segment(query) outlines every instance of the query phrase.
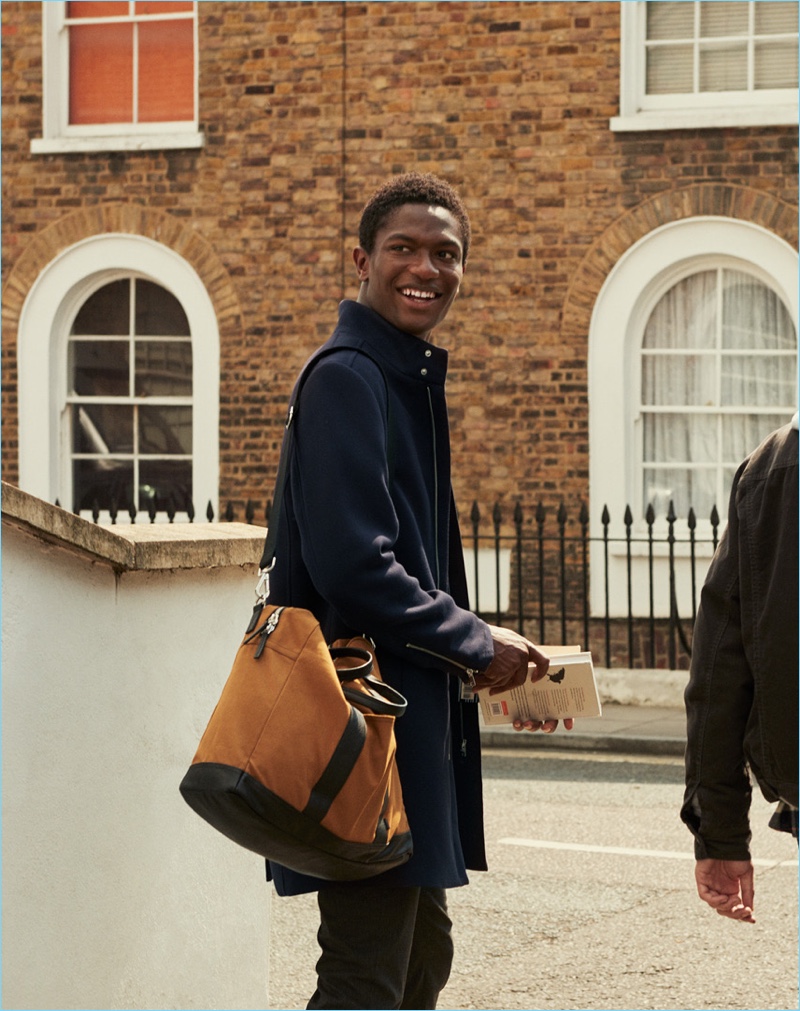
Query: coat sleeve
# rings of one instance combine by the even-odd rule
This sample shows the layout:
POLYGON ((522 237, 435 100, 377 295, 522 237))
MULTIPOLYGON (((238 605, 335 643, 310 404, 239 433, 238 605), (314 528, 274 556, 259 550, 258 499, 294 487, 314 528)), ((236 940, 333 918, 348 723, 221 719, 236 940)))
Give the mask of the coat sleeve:
POLYGON ((685 691, 687 719, 686 786, 681 817, 695 836, 695 855, 697 859, 749 859, 751 787, 744 754, 745 729, 753 702, 753 678, 743 645, 740 602, 739 549, 739 528, 736 499, 743 464, 733 482, 727 527, 718 546, 703 587, 693 636, 690 678, 685 691))
POLYGON ((349 628, 368 633, 384 647, 407 658, 417 666, 438 667, 456 675, 465 669, 484 670, 493 658, 493 644, 487 624, 471 612, 458 606, 448 592, 425 588, 397 557, 398 519, 390 492, 385 386, 376 365, 374 383, 342 361, 332 357, 316 365, 304 384, 295 422, 295 449, 290 481, 304 564, 316 589, 349 628))

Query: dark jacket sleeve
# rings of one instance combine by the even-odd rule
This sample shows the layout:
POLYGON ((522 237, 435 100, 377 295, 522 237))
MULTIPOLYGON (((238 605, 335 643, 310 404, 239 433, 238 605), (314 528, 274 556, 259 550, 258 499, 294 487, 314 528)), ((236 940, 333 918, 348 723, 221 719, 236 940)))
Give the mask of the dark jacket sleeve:
POLYGON ((681 817, 695 835, 695 858, 749 859, 751 790, 744 753, 745 728, 753 703, 753 678, 742 641, 742 621, 740 605, 740 564, 739 525, 735 501, 743 464, 736 475, 731 493, 728 524, 719 544, 703 587, 693 636, 690 678, 685 693, 687 718, 686 785, 681 817))
POLYGON ((296 518, 301 537, 303 561, 318 593, 332 606, 348 628, 369 634, 392 652, 405 656, 415 665, 437 667, 457 674, 460 668, 485 669, 494 655, 489 627, 473 613, 458 606, 447 592, 421 582, 427 567, 423 547, 405 544, 403 562, 395 551, 400 533, 397 514, 390 490, 386 402, 381 375, 375 366, 375 383, 344 363, 330 357, 313 368, 304 386, 295 424, 295 450, 290 477, 296 518))

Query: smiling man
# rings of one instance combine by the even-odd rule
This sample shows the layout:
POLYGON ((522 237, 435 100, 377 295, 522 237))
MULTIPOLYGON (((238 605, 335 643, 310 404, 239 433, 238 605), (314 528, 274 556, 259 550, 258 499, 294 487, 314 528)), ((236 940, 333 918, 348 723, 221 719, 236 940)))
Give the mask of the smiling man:
MULTIPOLYGON (((462 201, 450 186, 433 176, 411 173, 393 178, 373 195, 363 211, 354 261, 360 286, 357 301, 343 301, 333 335, 305 366, 309 371, 294 415, 295 441, 280 521, 269 602, 308 608, 317 616, 328 641, 366 633, 374 642, 382 676, 408 699, 408 710, 396 724, 397 760, 415 852, 406 864, 364 882, 324 883, 270 863, 268 872, 281 896, 317 890, 321 918, 316 990, 307 1007, 356 1009, 433 1008, 448 978, 453 953, 445 889, 466 884, 468 868, 485 870, 477 706, 461 698, 463 685, 493 691, 524 682, 531 662, 538 678, 547 674, 548 660, 518 633, 488 625, 468 609, 462 553, 450 481, 450 451, 445 389, 448 352, 431 344, 431 332, 443 321, 457 296, 469 252, 470 223, 462 201)), ((556 721, 526 727, 553 732, 556 721)))

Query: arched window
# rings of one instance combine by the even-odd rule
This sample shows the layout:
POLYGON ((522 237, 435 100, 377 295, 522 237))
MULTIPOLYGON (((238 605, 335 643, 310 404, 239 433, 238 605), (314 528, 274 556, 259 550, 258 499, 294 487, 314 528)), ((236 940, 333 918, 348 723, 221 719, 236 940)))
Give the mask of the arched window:
POLYGON ((67 392, 68 410, 64 412, 65 444, 70 445, 72 501, 75 511, 128 509, 132 503, 137 510, 188 510, 193 507, 192 480, 192 346, 188 319, 179 301, 163 287, 142 278, 131 277, 106 283, 83 302, 72 325, 68 343, 67 392))
MULTIPOLYGON (((798 260, 796 251, 777 235, 749 222, 720 217, 695 217, 666 224, 646 235, 627 250, 611 270, 594 304, 589 337, 590 532, 593 539, 591 562, 593 614, 604 611, 603 510, 609 514, 610 614, 626 614, 626 508, 632 510, 634 539, 646 537, 646 506, 654 505, 656 537, 665 536, 667 508, 672 500, 679 522, 678 536, 686 538, 688 508, 695 509, 698 538, 711 537, 710 510, 715 504, 724 525, 731 480, 736 467, 768 432, 789 421, 797 403, 798 260)), ((682 615, 691 613, 691 586, 687 544, 676 544, 677 592, 682 615)), ((669 613, 668 580, 664 572, 655 571, 656 614, 669 613)), ((646 546, 633 544, 634 569, 647 565, 646 546)), ((712 552, 711 545, 698 546, 699 576, 712 552)), ((648 586, 647 572, 633 572, 634 585, 648 586)), ((666 564, 666 546, 656 550, 656 567, 666 564)))
POLYGON ((193 267, 169 247, 137 235, 107 234, 86 239, 62 252, 40 274, 27 297, 20 318, 18 342, 20 487, 32 494, 89 516, 96 504, 104 521, 114 503, 119 511, 118 523, 127 521, 131 501, 139 511, 175 509, 179 519, 185 517, 190 500, 199 519, 204 517, 208 503, 218 512, 219 442, 219 334, 212 302, 193 267))
POLYGON ((662 295, 647 320, 642 338, 640 399, 641 437, 642 515, 651 504, 657 516, 664 516, 671 500, 678 516, 686 516, 691 506, 699 517, 708 518, 714 505, 724 507, 738 463, 769 433, 783 424, 796 406, 797 336, 790 314, 775 290, 747 271, 720 266, 690 273, 662 295))

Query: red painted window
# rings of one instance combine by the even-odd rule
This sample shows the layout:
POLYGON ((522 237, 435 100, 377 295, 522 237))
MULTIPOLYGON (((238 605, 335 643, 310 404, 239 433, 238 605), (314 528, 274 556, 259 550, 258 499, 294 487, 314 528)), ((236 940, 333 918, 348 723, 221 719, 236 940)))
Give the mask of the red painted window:
POLYGON ((114 123, 140 124, 195 120, 195 3, 166 0, 121 0, 85 0, 66 3, 67 27, 69 34, 69 125, 94 125, 114 123))

